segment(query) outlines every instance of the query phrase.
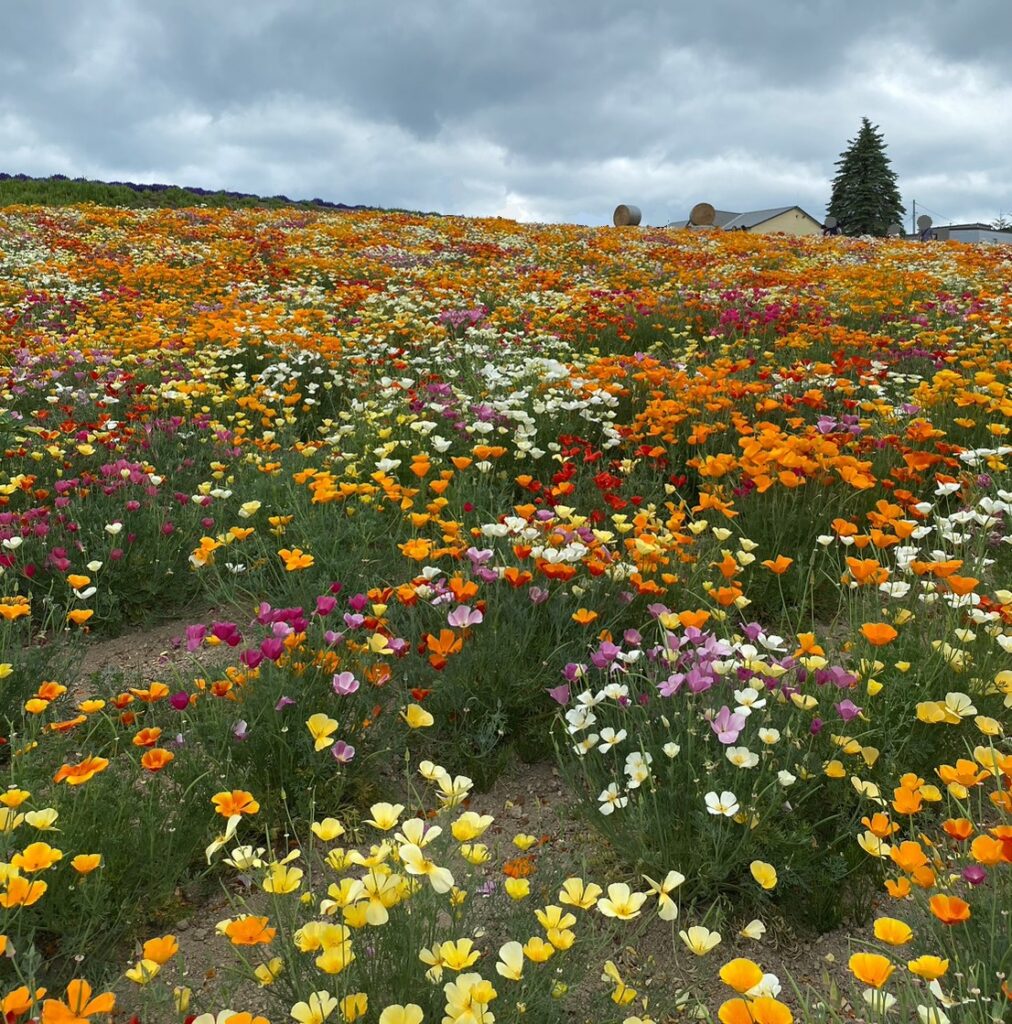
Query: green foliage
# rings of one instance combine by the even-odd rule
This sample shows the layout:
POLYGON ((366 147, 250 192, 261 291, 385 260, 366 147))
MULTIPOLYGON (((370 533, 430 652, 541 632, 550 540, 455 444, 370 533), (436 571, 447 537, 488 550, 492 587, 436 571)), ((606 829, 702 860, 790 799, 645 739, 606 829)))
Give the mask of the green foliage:
POLYGON ((318 620, 309 630, 312 651, 297 659, 264 660, 251 676, 221 698, 208 694, 195 701, 182 715, 162 710, 158 720, 184 731, 188 741, 202 750, 210 764, 228 765, 229 786, 254 791, 262 807, 261 818, 270 827, 282 828, 291 821, 305 822, 314 809, 323 816, 344 812, 350 802, 360 804, 380 766, 388 762, 391 726, 396 728, 396 715, 388 709, 376 713, 378 695, 368 682, 359 682, 363 674, 353 658, 344 655, 344 677, 355 676, 356 691, 340 696, 332 690, 333 667, 338 659, 328 656, 318 620), (337 725, 317 750, 306 722, 314 715, 326 716, 337 725), (346 751, 346 760, 335 759, 334 752, 346 751))
MULTIPOLYGON (((363 209, 320 199, 294 200, 282 195, 268 197, 228 190, 207 190, 176 186, 116 183, 80 178, 70 179, 63 175, 43 177, 0 175, 0 206, 33 205, 56 207, 92 203, 100 206, 137 209, 178 209, 202 205, 210 207, 233 209, 272 209, 295 208, 306 210, 334 210, 363 209)), ((389 207, 388 212, 437 217, 441 215, 436 211, 417 211, 389 207)))
POLYGON ((69 180, 61 175, 47 178, 9 178, 0 181, 0 206, 21 205, 63 206, 90 203, 104 206, 139 209, 188 207, 200 205, 238 209, 297 207, 305 209, 327 208, 315 200, 290 200, 284 197, 267 197, 223 191, 197 192, 187 188, 174 186, 156 188, 81 179, 69 180))
MULTIPOLYGON (((232 921, 243 914, 267 914, 277 933, 268 949, 230 945, 225 934, 216 938, 226 972, 250 982, 256 966, 283 952, 284 969, 273 984, 259 989, 259 1008, 281 1016, 296 1000, 311 1001, 314 993, 329 989, 352 1000, 354 993, 367 993, 371 1020, 383 1006, 412 1004, 422 1009, 426 1021, 441 1019, 456 984, 466 990, 482 976, 491 1006, 471 1018, 509 1022, 585 1019, 617 1024, 636 1009, 634 992, 619 981, 613 961, 644 932, 652 917, 652 900, 625 920, 594 911, 596 896, 580 906, 568 901, 567 870, 581 870, 561 855, 550 856, 539 845, 519 859, 513 846, 496 841, 493 817, 462 812, 469 785, 430 764, 427 774, 437 791, 438 804, 408 781, 402 801, 392 809, 396 825, 367 820, 325 841, 307 829, 282 838, 254 836, 255 822, 241 824, 235 843, 252 843, 251 856, 231 885, 232 921), (521 952, 521 944, 546 949, 546 959, 521 952), (520 977, 493 965, 512 963, 520 977), (523 889, 510 894, 508 883, 519 881, 523 889), (308 898, 326 891, 329 899, 308 898)), ((682 993, 651 991, 648 1002, 653 1013, 672 1013, 682 993)), ((143 993, 144 998, 157 1001, 160 982, 143 993)))
POLYGON ((891 223, 900 221, 905 211, 896 184, 897 177, 886 154, 882 133, 864 116, 858 135, 848 142, 848 147, 836 164, 839 169, 833 181, 833 190, 827 213, 836 218, 844 233, 852 235, 866 234, 884 236, 891 223))
POLYGON ((791 908, 792 919, 821 931, 836 927, 853 899, 854 875, 867 867, 859 861, 855 869, 841 854, 861 813, 853 796, 831 786, 821 768, 833 748, 828 736, 810 728, 811 714, 763 690, 739 689, 742 666, 733 662, 730 645, 704 633, 680 649, 671 635, 662 634, 663 645, 617 652, 600 647, 593 658, 613 658, 604 669, 579 666, 580 691, 557 728, 560 768, 591 826, 605 837, 634 870, 656 877, 673 868, 692 875, 683 886, 686 898, 725 896, 743 913, 764 911, 772 901, 791 908), (779 877, 774 891, 767 892, 750 876, 750 867, 756 860, 776 865, 779 877), (740 701, 750 702, 721 740, 717 729, 740 701), (720 658, 727 679, 707 686, 712 657, 720 658), (827 900, 824 866, 832 858, 836 881, 827 900))
MULTIPOLYGON (((0 736, 8 736, 19 724, 24 703, 34 695, 43 681, 62 679, 78 654, 76 639, 71 637, 57 638, 55 631, 58 622, 62 626, 62 610, 48 608, 49 615, 37 617, 24 616, 12 622, 0 617, 0 736)), ((10 753, 5 746, 0 745, 0 765, 10 753)))
MULTIPOLYGON (((81 786, 53 782, 53 771, 63 756, 69 764, 81 760, 74 748, 81 736, 33 747, 32 740, 42 731, 35 726, 26 737, 25 754, 14 759, 10 781, 32 795, 17 811, 27 817, 14 828, 0 832, 0 861, 7 861, 29 842, 44 841, 62 851, 62 857, 44 875, 47 895, 31 906, 7 911, 2 926, 18 949, 41 958, 40 973, 52 985, 73 977, 83 956, 98 966, 116 960, 123 945, 165 920, 164 915, 175 899, 177 887, 201 866, 201 851, 216 814, 209 799, 217 787, 216 770, 197 747, 177 747, 172 773, 146 773, 139 779, 135 763, 141 754, 112 715, 97 715, 84 742, 110 765, 81 786), (81 875, 73 864, 78 854, 99 854, 100 867, 81 875), (52 826, 42 829, 26 815, 48 808, 59 812, 52 826)), ((3 964, 0 960, 0 988, 11 980, 3 964)))

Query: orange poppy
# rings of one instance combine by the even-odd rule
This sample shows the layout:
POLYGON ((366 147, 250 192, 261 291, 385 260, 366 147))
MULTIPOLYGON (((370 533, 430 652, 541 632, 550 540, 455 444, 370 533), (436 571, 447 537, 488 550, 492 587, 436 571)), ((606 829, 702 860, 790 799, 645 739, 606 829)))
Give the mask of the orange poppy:
POLYGON ((6 891, 0 893, 0 907, 8 909, 21 906, 32 906, 43 896, 48 889, 48 885, 45 881, 37 880, 30 881, 21 875, 13 875, 6 880, 6 891))
POLYGON ((943 764, 936 770, 939 777, 946 785, 960 785, 967 788, 971 788, 991 777, 991 773, 985 770, 977 771, 977 765, 972 761, 960 758, 954 766, 943 764))
POLYGON ((735 958, 727 963, 720 969, 719 974, 722 981, 737 992, 744 993, 759 983, 763 976, 763 971, 754 961, 744 958, 735 958))
POLYGON ((64 853, 44 842, 34 842, 25 847, 23 851, 15 853, 11 859, 11 865, 20 871, 28 874, 46 870, 62 859, 64 853))
POLYGON ((132 739, 132 744, 139 747, 151 747, 155 746, 162 732, 161 727, 149 727, 140 730, 132 739))
POLYGON ((887 917, 882 917, 875 920, 874 925, 874 934, 877 939, 891 945, 904 945, 913 939, 913 932, 909 925, 896 919, 887 917))
POLYGON ((147 940, 143 945, 143 958, 164 965, 178 952, 179 946, 176 937, 171 934, 147 940))
POLYGON ((899 830, 899 825, 890 821, 888 815, 878 812, 869 817, 863 817, 861 823, 878 838, 887 838, 899 830))
POLYGON ((457 653, 462 649, 463 641, 452 629, 442 629, 438 637, 427 633, 425 640, 427 649, 430 653, 427 659, 434 668, 444 668, 450 656, 457 653))
POLYGON ((478 584, 471 580, 466 581, 459 576, 455 576, 450 579, 448 583, 449 587, 457 602, 462 603, 466 603, 478 594, 478 584))
POLYGON ((96 1014, 109 1014, 115 1007, 116 999, 113 993, 107 992, 92 998, 93 990, 87 981, 75 979, 68 984, 65 995, 67 1000, 45 999, 42 1011, 41 1024, 86 1024, 90 1017, 96 1014))
POLYGON ((711 613, 704 609, 697 609, 695 610, 685 610, 678 613, 677 617, 679 622, 683 628, 694 628, 701 629, 711 617, 711 613))
POLYGON ((876 559, 859 559, 847 556, 846 561, 849 572, 843 575, 845 581, 849 578, 863 586, 876 586, 887 581, 889 576, 889 570, 881 565, 876 559))
POLYGON ((430 540, 423 538, 414 538, 404 543, 398 544, 398 547, 406 558, 416 561, 424 561, 432 554, 433 544, 430 540))
POLYGON ((1003 843, 998 839, 982 835, 973 840, 970 848, 972 856, 977 863, 989 866, 995 866, 1005 860, 1003 843))
POLYGON ((506 581, 512 588, 517 589, 529 583, 533 577, 529 571, 523 570, 510 566, 505 569, 503 576, 506 581))
POLYGON ((972 916, 969 904, 960 898, 942 894, 938 894, 930 898, 929 904, 932 914, 943 923, 950 926, 967 920, 972 916))
POLYGON ((850 958, 848 965, 852 973, 859 981, 876 989, 880 988, 884 985, 895 970, 895 966, 884 955, 872 953, 855 953, 850 958))
POLYGON ((737 587, 732 586, 730 587, 723 587, 714 589, 711 593, 714 598, 720 606, 727 607, 736 602, 742 595, 742 591, 737 587))
POLYGON ((504 874, 511 878, 525 878, 530 876, 535 870, 535 863, 533 857, 525 856, 506 861, 503 866, 503 870, 504 874))
POLYGON ((141 764, 143 768, 150 772, 154 773, 163 769, 174 759, 175 755, 170 751, 163 748, 156 747, 147 751, 141 758, 141 764))
POLYGON ((795 657, 806 655, 825 656, 825 649, 816 641, 816 637, 814 633, 802 633, 797 635, 799 646, 794 653, 795 657))
POLYGON ((63 764, 54 777, 54 782, 65 782, 69 785, 75 786, 83 784, 89 781, 97 774, 105 770, 109 764, 108 758, 89 756, 76 765, 63 764))
POLYGON ((151 682, 147 688, 131 688, 130 693, 139 700, 145 703, 153 703, 164 699, 168 697, 170 690, 166 684, 159 682, 151 682))
POLYGON ((947 577, 945 583, 952 592, 959 596, 963 596, 972 592, 979 584, 981 580, 970 577, 964 577, 953 574, 947 577))
POLYGON ((770 559, 764 560, 761 564, 775 574, 780 575, 784 574, 790 567, 795 560, 779 554, 775 559, 770 559))
POLYGON ((922 865, 913 869, 910 873, 910 877, 914 884, 923 889, 931 889, 936 883, 937 879, 934 871, 928 865, 922 865))
POLYGON ((753 1000, 737 998, 726 1001, 718 1008, 718 1018, 721 1024, 793 1024, 793 1015, 786 1005, 769 996, 763 996, 753 1000))
POLYGON ((893 899, 901 899, 910 895, 912 887, 909 879, 904 877, 895 880, 891 879, 885 880, 885 886, 888 893, 893 899))
POLYGON ((223 930, 234 946, 250 946, 270 943, 276 935, 276 928, 268 926, 269 918, 251 915, 229 922, 223 930))
POLYGON ((899 814, 910 815, 919 812, 923 805, 923 799, 919 792, 903 787, 897 787, 894 791, 894 799, 892 805, 895 811, 899 814))
POLYGON ((47 989, 43 987, 37 988, 33 994, 27 986, 23 985, 12 990, 0 1000, 0 1014, 4 1014, 4 1019, 13 1021, 29 1012, 36 1003, 42 1000, 46 993, 47 989))
POLYGON ((35 695, 40 699, 49 702, 55 700, 66 692, 67 687, 55 681, 44 681, 39 686, 35 695))
POLYGON ((212 797, 212 802, 220 815, 227 818, 239 814, 256 814, 261 807, 251 793, 241 790, 234 790, 230 792, 221 792, 212 797))
POLYGON ((87 721, 87 715, 80 714, 71 719, 49 723, 48 728, 50 732, 67 733, 87 721))
POLYGON ((898 631, 893 627, 886 623, 866 623, 861 626, 860 631, 867 641, 874 646, 883 646, 893 641, 898 635, 898 631))
POLYGON ((964 841, 974 832, 974 826, 972 822, 965 818, 948 819, 942 823, 943 830, 951 837, 960 841, 964 841))
POLYGON ((27 598, 21 597, 6 597, 0 599, 0 617, 9 622, 13 621, 31 614, 31 609, 27 598))
POLYGON ((927 856, 919 843, 912 841, 905 841, 890 848, 890 857, 902 870, 908 874, 927 863, 927 856))
POLYGON ((297 571, 311 567, 314 563, 314 558, 311 554, 303 552, 299 547, 294 549, 282 549, 278 551, 279 557, 283 560, 286 571, 291 572, 297 571))
POLYGON ((101 863, 101 854, 78 854, 70 861, 71 867, 81 875, 86 875, 97 869, 101 863))

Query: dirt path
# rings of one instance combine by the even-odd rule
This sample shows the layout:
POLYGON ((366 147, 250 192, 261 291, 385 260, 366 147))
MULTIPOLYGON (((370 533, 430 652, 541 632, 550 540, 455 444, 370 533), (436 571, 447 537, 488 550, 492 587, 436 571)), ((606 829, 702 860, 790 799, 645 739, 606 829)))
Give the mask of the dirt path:
POLYGON ((228 620, 243 623, 249 618, 249 612, 236 609, 211 609, 196 609, 185 617, 173 618, 144 629, 139 629, 118 637, 89 639, 76 669, 76 684, 85 689, 96 675, 105 680, 121 677, 135 683, 162 680, 163 676, 190 666, 204 666, 227 662, 234 654, 231 648, 201 648, 193 653, 186 649, 186 628, 194 624, 228 620))
MULTIPOLYGON (((718 966, 735 956, 750 957, 781 979, 784 999, 795 1004, 791 981, 804 991, 810 987, 825 991, 831 982, 845 990, 850 988, 846 965, 850 952, 850 936, 861 936, 868 928, 845 928, 820 937, 796 937, 781 923, 769 921, 770 931, 759 944, 727 933, 718 950, 703 960, 685 952, 677 937, 677 929, 697 921, 691 913, 692 920, 669 925, 656 921, 637 944, 637 949, 616 950, 615 959, 628 983, 645 993, 694 991, 713 1009, 730 994, 716 978, 718 966)), ((494 865, 516 853, 511 838, 520 832, 546 838, 546 853, 589 878, 622 875, 622 868, 580 817, 553 764, 526 764, 515 762, 488 792, 475 794, 468 803, 471 810, 492 815, 496 821, 483 840, 492 848, 494 865)), ((198 672, 229 661, 234 653, 229 647, 186 650, 186 626, 230 619, 245 624, 247 614, 234 609, 206 609, 118 637, 89 641, 77 667, 77 685, 86 693, 99 678, 107 683, 120 678, 124 684, 162 680, 176 672, 198 672)), ((236 982, 233 952, 215 930, 216 922, 235 913, 226 889, 180 891, 183 916, 164 928, 178 937, 181 954, 166 967, 162 980, 192 988, 194 1009, 216 1009, 230 993, 235 1007, 254 1009, 263 998, 259 988, 248 982, 236 982)), ((131 993, 125 993, 124 1009, 130 1010, 131 993)))
MULTIPOLYGON (((699 998, 714 1014, 720 1003, 734 994, 716 977, 720 965, 735 957, 749 957, 782 981, 782 999, 797 1007, 794 985, 804 994, 853 991, 847 968, 851 936, 861 936, 868 928, 843 928, 822 936, 796 937, 782 922, 768 921, 769 931, 760 943, 741 938, 727 928, 720 947, 703 959, 688 953, 677 937, 677 930, 698 921, 698 914, 685 910, 686 920, 670 924, 654 921, 633 948, 616 948, 612 955, 627 982, 646 996, 655 991, 665 1002, 675 993, 686 992, 688 1020, 699 998)), ((493 849, 493 865, 518 852, 512 846, 512 837, 520 832, 547 837, 546 853, 571 865, 573 871, 591 879, 622 875, 621 869, 609 867, 612 856, 577 814, 554 766, 546 763, 527 765, 517 763, 488 792, 474 795, 467 807, 494 816, 496 821, 482 839, 493 849)), ((167 966, 164 979, 193 989, 193 1007, 200 1011, 217 1010, 231 994, 230 1006, 263 1012, 263 994, 252 982, 236 982, 234 952, 214 930, 217 922, 236 913, 225 890, 221 889, 196 897, 186 916, 167 929, 177 936, 181 954, 167 966)), ((247 891, 251 911, 270 914, 267 897, 254 889, 247 891)), ((577 992, 565 1020, 582 1024, 587 1020, 577 992)), ((490 971, 498 944, 492 919, 483 946, 492 945, 492 958, 483 965, 490 971)), ((586 985, 595 986, 598 971, 591 969, 586 985)), ((535 903, 531 902, 532 935, 538 930, 533 923, 535 903)), ((859 1008, 854 1019, 861 1020, 859 1008)))

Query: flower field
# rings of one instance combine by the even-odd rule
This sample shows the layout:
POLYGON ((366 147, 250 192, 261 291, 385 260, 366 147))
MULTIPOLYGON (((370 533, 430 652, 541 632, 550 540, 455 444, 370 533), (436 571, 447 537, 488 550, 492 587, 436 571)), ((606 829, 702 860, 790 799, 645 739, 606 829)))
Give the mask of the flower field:
POLYGON ((863 1020, 983 1022, 1009 1020, 1012 883, 1012 252, 939 243, 584 228, 366 212, 105 209, 91 206, 0 210, 0 1015, 11 1021, 453 1024, 559 1021, 636 1024, 692 1019, 738 1024, 863 1020), (582 844, 520 832, 471 806, 504 772, 547 761, 556 765, 582 844), (176 662, 159 673, 79 671, 85 648, 166 617, 185 618, 176 662), (841 974, 820 989, 763 968, 776 941, 845 930, 849 944, 841 974), (192 986, 175 924, 212 891, 227 895, 231 913, 213 921, 216 985, 192 986))

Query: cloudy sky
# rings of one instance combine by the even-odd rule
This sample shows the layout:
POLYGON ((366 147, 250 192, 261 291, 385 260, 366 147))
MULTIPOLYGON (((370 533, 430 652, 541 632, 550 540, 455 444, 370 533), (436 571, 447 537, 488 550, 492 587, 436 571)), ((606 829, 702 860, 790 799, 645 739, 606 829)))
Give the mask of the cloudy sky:
POLYGON ((909 215, 913 198, 939 222, 995 219, 1012 209, 1012 3, 1005 0, 527 0, 0 0, 0 171, 182 184, 440 212, 594 224, 607 223, 617 202, 635 203, 650 225, 684 217, 697 200, 731 211, 797 204, 822 218, 835 162, 866 114, 883 132, 909 215))

